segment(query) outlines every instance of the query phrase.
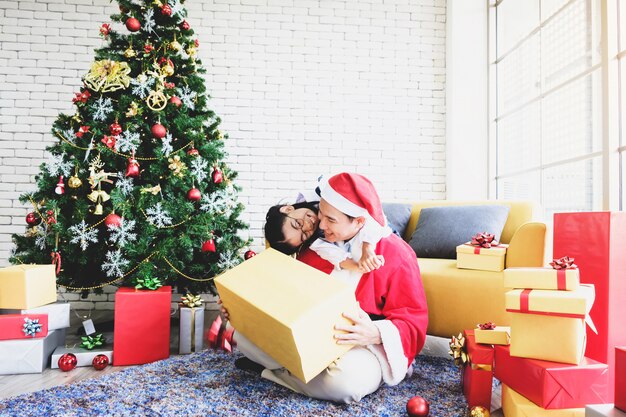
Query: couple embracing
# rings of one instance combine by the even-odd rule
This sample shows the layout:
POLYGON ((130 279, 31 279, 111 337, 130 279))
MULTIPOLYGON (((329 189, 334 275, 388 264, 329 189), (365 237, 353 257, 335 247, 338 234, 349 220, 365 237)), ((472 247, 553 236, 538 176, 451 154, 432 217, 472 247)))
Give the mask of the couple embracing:
POLYGON ((412 372, 412 361, 424 345, 428 318, 426 300, 414 251, 400 237, 393 233, 387 224, 379 197, 372 183, 362 175, 342 172, 320 183, 318 200, 271 207, 266 216, 265 234, 270 246, 286 254, 297 254, 297 259, 353 286, 361 310, 358 316, 344 314, 354 324, 336 326, 337 343, 356 345, 308 383, 302 382, 235 330, 228 333, 232 338, 231 342, 246 356, 236 361, 239 368, 258 372, 265 378, 313 398, 347 403, 357 401, 376 390, 383 384, 396 385, 412 372))

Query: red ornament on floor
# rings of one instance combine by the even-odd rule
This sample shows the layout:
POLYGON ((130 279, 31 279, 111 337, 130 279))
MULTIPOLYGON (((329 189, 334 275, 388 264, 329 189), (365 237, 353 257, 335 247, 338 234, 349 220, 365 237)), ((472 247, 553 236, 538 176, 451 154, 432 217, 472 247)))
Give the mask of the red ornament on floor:
POLYGON ((244 255, 244 259, 247 260, 255 256, 257 254, 253 251, 251 250, 247 250, 244 255))
POLYGON ((64 372, 67 372, 75 368, 77 364, 77 358, 74 354, 70 353, 65 353, 59 358, 58 363, 59 368, 64 372))
POLYGON ((167 131, 165 127, 159 123, 157 123, 151 127, 151 132, 154 137, 158 139, 161 139, 165 137, 167 133, 167 131))
POLYGON ((99 354, 94 357, 92 361, 92 365, 95 369, 99 371, 105 369, 109 363, 109 360, 107 356, 103 354, 99 354))
POLYGON ((407 403, 406 407, 407 411, 409 417, 424 417, 428 416, 429 412, 429 402, 423 398, 419 396, 415 396, 410 399, 407 403))
POLYGON ((122 218, 118 215, 113 212, 106 217, 104 222, 107 227, 110 228, 116 228, 120 226, 122 218))
POLYGON ((141 25, 138 19, 131 17, 126 20, 125 24, 127 28, 130 32, 136 32, 140 30, 141 26, 141 25))
POLYGON ((216 248, 215 243, 213 238, 211 238, 203 243, 201 250, 203 252, 216 252, 216 248))

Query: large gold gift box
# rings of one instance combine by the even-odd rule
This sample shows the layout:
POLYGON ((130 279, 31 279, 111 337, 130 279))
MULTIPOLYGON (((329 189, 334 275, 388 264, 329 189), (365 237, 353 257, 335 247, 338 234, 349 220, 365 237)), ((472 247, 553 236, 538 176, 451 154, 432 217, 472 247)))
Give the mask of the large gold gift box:
POLYGON ((525 290, 513 290, 505 293, 505 304, 507 311, 511 313, 511 356, 546 360, 574 364, 579 364, 584 355, 586 343, 586 332, 585 323, 595 297, 594 287, 590 285, 580 285, 576 291, 525 290))
POLYGON ((514 268, 507 268, 504 272, 504 288, 531 289, 560 290, 572 291, 577 289, 579 285, 579 269, 570 269, 556 270, 552 268, 543 268, 518 267, 514 268))
POLYGON ((504 270, 506 252, 508 245, 503 244, 489 248, 475 247, 468 243, 462 244, 456 247, 457 259, 457 268, 500 272, 504 270))
POLYGON ((37 307, 52 303, 57 301, 55 266, 51 264, 49 265, 19 265, 0 268, 0 308, 5 309, 28 309, 37 307))
POLYGON ((232 326, 294 375, 306 383, 321 372, 335 360, 351 349, 353 345, 340 345, 336 344, 334 325, 349 322, 341 316, 343 312, 356 313, 358 309, 353 288, 303 263, 272 249, 267 249, 221 275, 215 281, 220 298, 228 312, 232 326))
POLYGON ((543 409, 512 389, 506 385, 502 383, 502 408, 503 414, 507 417, 585 417, 585 408, 551 409, 543 409))

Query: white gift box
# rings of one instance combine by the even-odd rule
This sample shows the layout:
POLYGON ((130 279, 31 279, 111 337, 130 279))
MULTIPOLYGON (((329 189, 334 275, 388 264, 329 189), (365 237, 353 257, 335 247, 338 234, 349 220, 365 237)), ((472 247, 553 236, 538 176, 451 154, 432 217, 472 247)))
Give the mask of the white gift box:
POLYGON ((60 345, 65 343, 66 329, 51 330, 45 338, 27 339, 23 339, 0 341, 0 375, 14 374, 41 373, 47 366, 52 352, 60 345))
POLYGON ((192 308, 186 307, 181 307, 180 312, 179 354, 188 354, 192 352, 199 352, 203 347, 204 312, 203 307, 192 308))
POLYGON ((585 417, 626 417, 626 413, 616 408, 615 408, 613 404, 597 404, 595 405, 587 405, 585 408, 585 417))
POLYGON ((61 329, 70 327, 70 304, 58 302, 37 307, 28 309, 4 309, 0 310, 0 314, 48 314, 48 329, 50 330, 61 329))
POLYGON ((107 356, 109 360, 109 364, 112 364, 113 354, 112 348, 94 348, 93 350, 89 350, 77 347, 69 348, 63 346, 59 346, 53 352, 51 360, 51 369, 59 369, 58 362, 61 356, 66 353, 73 353, 77 358, 77 367, 92 366, 92 362, 94 357, 100 354, 103 354, 107 356))

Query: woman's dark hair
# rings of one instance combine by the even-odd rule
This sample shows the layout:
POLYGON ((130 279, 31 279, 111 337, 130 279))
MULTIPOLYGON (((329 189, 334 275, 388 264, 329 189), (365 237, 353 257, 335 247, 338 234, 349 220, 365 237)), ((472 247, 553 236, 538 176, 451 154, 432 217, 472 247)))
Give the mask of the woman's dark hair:
MULTIPOLYGON (((266 220, 264 228, 265 237, 270 247, 283 253, 289 255, 294 254, 300 247, 294 247, 287 243, 283 232, 283 227, 288 217, 287 214, 281 212, 280 209, 288 205, 286 204, 271 206, 266 215, 266 220)), ((319 210, 318 207, 319 202, 304 202, 293 204, 294 209, 305 208, 312 210, 317 214, 319 210)), ((308 246, 311 243, 317 238, 317 233, 314 233, 307 241, 303 243, 302 247, 308 246)))

